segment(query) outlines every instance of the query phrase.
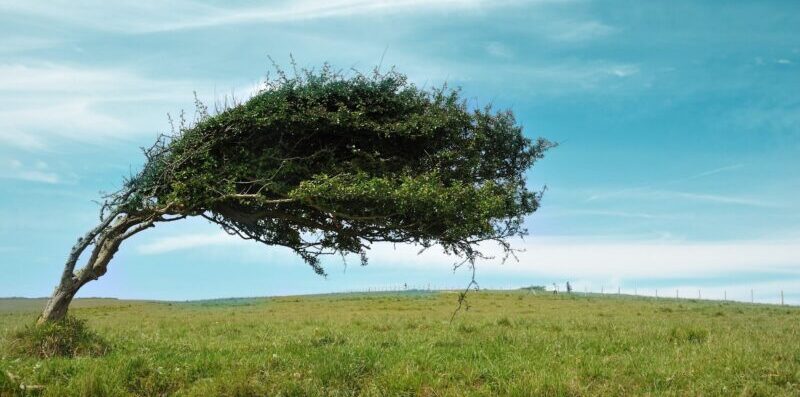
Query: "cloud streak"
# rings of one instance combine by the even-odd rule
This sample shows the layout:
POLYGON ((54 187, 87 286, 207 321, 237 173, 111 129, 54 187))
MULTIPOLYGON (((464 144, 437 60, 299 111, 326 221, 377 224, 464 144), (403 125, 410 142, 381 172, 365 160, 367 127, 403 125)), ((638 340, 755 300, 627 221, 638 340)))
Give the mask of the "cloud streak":
POLYGON ((0 94, 7 95, 14 94, 17 100, 25 100, 28 96, 49 95, 64 95, 74 98, 102 100, 128 100, 161 98, 166 99, 174 99, 176 91, 185 91, 190 95, 192 90, 190 82, 152 79, 130 70, 122 68, 102 68, 44 62, 12 63, 0 64, 0 94))
POLYGON ((621 198, 647 200, 676 200, 676 199, 699 202, 744 206, 764 208, 784 208, 782 204, 766 200, 756 198, 733 195, 727 195, 668 190, 658 190, 646 187, 641 188, 632 188, 591 195, 586 201, 595 201, 608 199, 612 198, 617 199, 621 198))
POLYGON ((744 167, 744 164, 732 164, 734 165, 725 166, 706 171, 694 175, 679 181, 683 181, 690 180, 705 177, 721 173, 740 169, 744 167))
POLYGON ((239 238, 231 236, 224 232, 214 233, 215 234, 201 233, 183 234, 166 237, 137 246, 137 252, 144 255, 155 255, 188 250, 220 246, 227 246, 240 245, 247 242, 239 238))
MULTIPOLYGON (((656 241, 646 240, 600 240, 584 237, 541 237, 523 241, 513 241, 513 247, 522 251, 518 253, 519 262, 510 260, 500 266, 498 259, 479 262, 480 271, 508 276, 533 275, 567 278, 673 279, 683 277, 699 278, 768 271, 790 273, 800 276, 800 240, 754 240, 707 242, 656 241)), ((448 267, 459 260, 434 247, 418 255, 420 247, 409 245, 376 244, 367 252, 371 263, 382 268, 387 267, 428 269, 448 267)), ((202 234, 181 234, 167 237, 140 245, 137 250, 142 255, 154 255, 213 247, 235 246, 256 252, 273 249, 251 244, 221 232, 202 234)), ((483 250, 499 259, 503 254, 497 246, 487 245, 483 250)))
MULTIPOLYGON (((518 5, 529 6, 550 3, 562 3, 570 0, 439 0, 435 1, 415 0, 312 0, 272 2, 268 5, 257 5, 216 7, 200 2, 183 0, 171 3, 167 6, 157 3, 126 1, 118 2, 111 6, 107 2, 93 1, 84 1, 77 4, 61 1, 62 4, 22 2, 1 4, 0 8, 6 12, 46 18, 102 30, 136 33, 161 32, 253 23, 278 23, 371 15, 415 13, 437 11, 449 12, 460 11, 479 11, 494 8, 518 5)), ((603 29, 603 27, 585 26, 577 33, 582 35, 603 29)))
POLYGON ((117 102, 145 101, 150 102, 187 103, 198 83, 152 79, 130 70, 118 68, 96 68, 50 63, 41 63, 17 64, 0 64, 0 144, 30 151, 47 150, 53 137, 84 143, 101 143, 112 139, 125 138, 141 132, 137 127, 141 121, 129 114, 111 110, 117 102))
POLYGON ((46 163, 39 161, 32 165, 27 165, 16 159, 11 159, 6 162, 4 169, 0 170, 0 178, 14 179, 32 182, 51 184, 56 184, 60 182, 60 177, 56 173, 51 171, 46 163))

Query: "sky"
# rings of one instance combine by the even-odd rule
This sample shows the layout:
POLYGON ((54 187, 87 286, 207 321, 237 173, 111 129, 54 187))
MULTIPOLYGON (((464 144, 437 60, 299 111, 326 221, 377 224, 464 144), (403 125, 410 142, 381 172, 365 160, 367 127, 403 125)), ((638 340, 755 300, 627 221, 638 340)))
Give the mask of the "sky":
MULTIPOLYGON (((0 296, 46 297, 54 288, 71 245, 99 221, 96 200, 142 166, 141 148, 169 129, 167 114, 193 111, 194 93, 206 103, 247 99, 273 69, 269 56, 286 69, 292 55, 300 66, 317 67, 326 61, 346 71, 394 67, 420 86, 459 86, 470 101, 513 111, 528 137, 545 137, 560 144, 527 175, 530 188, 548 187, 540 210, 525 220, 531 235, 514 243, 520 261, 489 260, 478 264, 477 280, 484 289, 571 283, 577 291, 617 291, 652 295, 738 299, 777 303, 783 290, 787 303, 800 304, 800 51, 800 2, 787 1, 459 0, 423 1, 308 0, 259 2, 251 1, 0 1, 0 296)), ((237 240, 202 219, 193 219, 158 226, 126 242, 103 278, 84 287, 78 295, 176 300, 297 294, 409 287, 464 288, 470 274, 452 270, 453 259, 435 250, 419 255, 417 247, 379 245, 370 250, 370 266, 360 267, 356 258, 333 258, 325 262, 329 277, 320 277, 285 249, 237 240)))

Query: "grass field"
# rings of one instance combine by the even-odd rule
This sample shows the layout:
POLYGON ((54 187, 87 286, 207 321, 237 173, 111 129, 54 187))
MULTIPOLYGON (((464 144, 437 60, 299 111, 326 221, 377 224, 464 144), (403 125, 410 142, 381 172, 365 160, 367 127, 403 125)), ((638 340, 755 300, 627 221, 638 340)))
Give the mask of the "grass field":
MULTIPOLYGON (((201 396, 316 395, 347 396, 576 395, 800 395, 800 308, 701 301, 596 296, 533 294, 526 292, 481 292, 470 295, 471 309, 449 320, 457 301, 454 293, 413 292, 398 294, 331 295, 175 303, 104 300, 78 300, 71 314, 83 319, 112 345, 106 356, 40 359, 12 355, 6 342, 0 353, 0 395, 156 396, 161 395, 201 396), (23 393, 20 384, 44 387, 23 393)), ((42 300, 0 300, 0 332, 8 333, 34 321, 42 300)))

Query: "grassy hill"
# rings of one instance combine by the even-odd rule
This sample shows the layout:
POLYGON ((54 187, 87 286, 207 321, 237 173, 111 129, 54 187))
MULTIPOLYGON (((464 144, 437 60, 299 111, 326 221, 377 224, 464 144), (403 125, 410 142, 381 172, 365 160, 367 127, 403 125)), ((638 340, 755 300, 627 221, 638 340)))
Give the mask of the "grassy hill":
MULTIPOLYGON (((0 396, 21 394, 105 396, 208 395, 250 396, 265 395, 401 395, 416 396, 509 395, 800 395, 800 308, 718 302, 597 296, 536 294, 521 292, 483 292, 470 295, 471 309, 449 322, 457 301, 454 293, 352 294, 171 303, 93 299, 77 301, 72 315, 83 319, 111 343, 111 350, 105 356, 43 359, 14 356, 6 343, 0 350, 0 396), (43 387, 21 392, 20 384, 43 387)), ((0 331, 6 334, 34 321, 42 300, 0 299, 0 331)))

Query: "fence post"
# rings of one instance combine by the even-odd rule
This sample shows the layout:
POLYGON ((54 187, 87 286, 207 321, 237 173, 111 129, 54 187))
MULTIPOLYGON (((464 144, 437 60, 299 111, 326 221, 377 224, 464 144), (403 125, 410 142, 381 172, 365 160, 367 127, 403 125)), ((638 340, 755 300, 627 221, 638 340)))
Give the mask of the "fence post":
POLYGON ((781 306, 785 305, 784 304, 784 293, 782 289, 781 291, 781 306))
POLYGON ((621 293, 621 289, 618 285, 618 290, 617 295, 619 296, 621 293))
POLYGON ((680 290, 676 289, 676 299, 679 299, 679 291, 680 290))
POLYGON ((753 289, 751 289, 751 303, 754 303, 754 296, 753 289))
POLYGON ((701 299, 701 292, 699 288, 698 291, 698 299, 701 299))
POLYGON ((723 300, 726 301, 727 301, 727 292, 728 291, 724 290, 724 296, 723 300))
POLYGON ((604 292, 604 288, 605 287, 601 286, 601 290, 600 293, 603 294, 604 292))

